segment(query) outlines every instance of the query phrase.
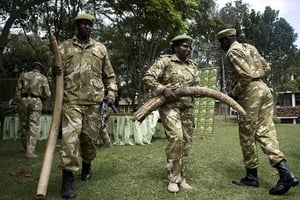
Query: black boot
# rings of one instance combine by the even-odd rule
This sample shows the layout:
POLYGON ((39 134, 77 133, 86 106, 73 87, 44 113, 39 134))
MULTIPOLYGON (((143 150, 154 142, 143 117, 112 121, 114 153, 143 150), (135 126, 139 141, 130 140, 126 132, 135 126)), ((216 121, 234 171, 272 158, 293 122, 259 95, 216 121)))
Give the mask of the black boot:
POLYGON ((62 188, 61 193, 62 197, 66 199, 75 198, 76 196, 76 194, 74 190, 73 183, 74 179, 73 177, 73 173, 71 171, 63 170, 62 171, 62 188))
POLYGON ((259 187, 259 183, 257 177, 257 168, 251 169, 247 169, 246 167, 246 176, 244 178, 236 180, 233 180, 232 183, 240 186, 246 186, 259 187))
POLYGON ((92 175, 91 168, 91 162, 88 162, 82 161, 82 169, 81 178, 84 182, 85 181, 90 179, 92 175))
POLYGON ((293 185, 293 187, 299 184, 299 182, 297 178, 288 168, 286 164, 286 160, 284 159, 279 162, 279 163, 275 165, 275 167, 278 171, 280 176, 280 178, 277 183, 274 187, 270 189, 269 194, 272 195, 280 195, 285 194, 293 185))

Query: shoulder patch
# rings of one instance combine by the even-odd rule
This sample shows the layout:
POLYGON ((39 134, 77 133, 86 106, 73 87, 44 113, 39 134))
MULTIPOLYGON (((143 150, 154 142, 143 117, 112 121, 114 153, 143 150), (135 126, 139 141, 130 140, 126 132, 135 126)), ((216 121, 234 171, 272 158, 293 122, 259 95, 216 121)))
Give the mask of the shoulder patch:
POLYGON ((198 64, 194 61, 190 59, 186 60, 189 62, 187 63, 190 63, 194 65, 196 65, 198 64))

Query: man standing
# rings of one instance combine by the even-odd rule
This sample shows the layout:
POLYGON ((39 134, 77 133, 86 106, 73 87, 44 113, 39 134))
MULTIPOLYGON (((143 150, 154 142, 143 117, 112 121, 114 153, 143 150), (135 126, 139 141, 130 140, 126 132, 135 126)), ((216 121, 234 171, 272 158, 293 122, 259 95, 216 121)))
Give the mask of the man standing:
MULTIPOLYGON (((79 170, 80 166, 80 160, 82 160, 81 164, 82 168, 81 173, 81 179, 85 181, 91 178, 92 174, 91 169, 91 162, 96 156, 95 142, 98 137, 100 125, 100 104, 103 100, 104 96, 104 91, 107 90, 108 94, 106 100, 110 105, 113 101, 117 88, 115 74, 111 65, 106 47, 101 43, 96 41, 90 37, 95 19, 92 15, 84 13, 78 15, 74 21, 77 31, 74 37, 65 41, 59 45, 62 57, 62 69, 64 77, 64 91, 62 117, 62 136, 61 149, 62 187, 61 194, 63 198, 74 198, 76 195, 73 185, 73 172, 79 170)), ((61 72, 57 66, 54 66, 53 74, 60 74, 61 72)))
POLYGON ((275 127, 273 121, 273 96, 271 91, 268 87, 262 80, 266 72, 270 70, 270 67, 259 53, 255 47, 249 44, 236 42, 236 29, 226 29, 219 32, 216 36, 223 50, 228 52, 226 55, 229 61, 232 74, 231 79, 234 84, 230 94, 244 109, 248 114, 245 116, 240 116, 239 125, 239 129, 240 143, 243 154, 245 169, 246 167, 246 175, 244 178, 237 180, 233 180, 234 185, 247 186, 259 187, 259 182, 257 176, 257 168, 259 164, 257 153, 257 144, 262 148, 263 152, 267 155, 271 165, 278 170, 280 177, 277 183, 269 192, 270 195, 281 195, 287 192, 290 188, 290 187, 298 185, 299 181, 295 176, 288 168, 286 164, 286 159, 279 148, 275 127))
POLYGON ((43 65, 39 62, 35 62, 32 66, 32 70, 28 72, 22 73, 19 78, 17 83, 16 92, 14 100, 14 103, 17 104, 17 109, 20 119, 21 138, 23 146, 26 152, 25 157, 28 158, 35 158, 39 156, 35 152, 36 144, 40 131, 40 119, 42 114, 43 106, 43 101, 51 96, 49 85, 47 78, 41 73, 45 71, 43 65))
POLYGON ((178 87, 193 86, 199 85, 199 79, 197 65, 188 58, 192 51, 192 38, 187 35, 179 35, 172 39, 172 55, 165 55, 158 59, 147 71, 143 79, 146 88, 150 90, 154 96, 163 95, 166 97, 167 101, 164 105, 159 108, 160 117, 164 126, 166 135, 168 140, 168 143, 165 149, 167 160, 167 167, 169 183, 168 186, 168 191, 174 193, 178 192, 180 188, 187 190, 191 190, 193 188, 186 182, 186 170, 189 151, 192 145, 192 140, 194 128, 193 97, 177 97, 172 91, 178 87))

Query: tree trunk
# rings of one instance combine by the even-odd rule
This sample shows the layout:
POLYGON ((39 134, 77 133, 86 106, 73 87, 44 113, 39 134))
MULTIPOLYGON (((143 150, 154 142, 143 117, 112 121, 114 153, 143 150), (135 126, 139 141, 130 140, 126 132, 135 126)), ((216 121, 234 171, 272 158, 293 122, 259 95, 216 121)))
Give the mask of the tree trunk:
POLYGON ((0 78, 4 76, 5 74, 5 70, 3 61, 4 55, 3 56, 4 50, 8 42, 8 38, 10 31, 10 29, 14 22, 17 18, 18 15, 17 14, 16 10, 13 10, 10 16, 6 22, 4 27, 0 36, 0 78))

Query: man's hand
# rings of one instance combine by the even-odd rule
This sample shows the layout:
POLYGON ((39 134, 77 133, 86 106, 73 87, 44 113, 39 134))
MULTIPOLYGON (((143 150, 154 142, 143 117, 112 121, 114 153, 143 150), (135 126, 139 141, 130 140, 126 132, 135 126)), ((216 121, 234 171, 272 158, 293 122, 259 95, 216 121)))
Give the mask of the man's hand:
POLYGON ((54 75, 58 75, 62 74, 62 70, 61 67, 54 64, 53 63, 52 70, 52 74, 54 75))
POLYGON ((168 88, 165 88, 163 91, 163 95, 165 96, 167 100, 173 100, 177 98, 177 97, 174 93, 172 89, 168 88))
POLYGON ((107 105, 112 105, 114 101, 111 97, 107 96, 103 99, 107 102, 107 105))

